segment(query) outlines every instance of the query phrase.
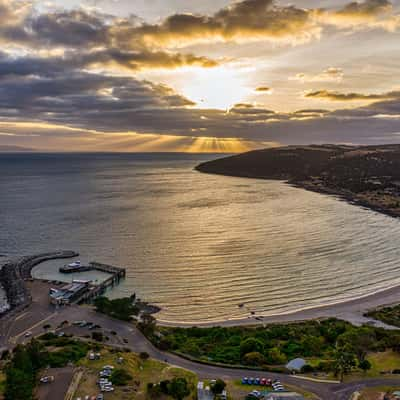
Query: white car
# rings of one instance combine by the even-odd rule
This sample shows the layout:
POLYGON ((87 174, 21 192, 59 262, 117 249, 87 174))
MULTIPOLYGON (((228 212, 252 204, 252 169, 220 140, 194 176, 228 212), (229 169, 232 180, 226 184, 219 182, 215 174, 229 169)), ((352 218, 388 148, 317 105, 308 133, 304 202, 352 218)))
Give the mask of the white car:
POLYGON ((26 332, 24 335, 25 337, 29 337, 32 336, 32 332, 30 331, 26 332))

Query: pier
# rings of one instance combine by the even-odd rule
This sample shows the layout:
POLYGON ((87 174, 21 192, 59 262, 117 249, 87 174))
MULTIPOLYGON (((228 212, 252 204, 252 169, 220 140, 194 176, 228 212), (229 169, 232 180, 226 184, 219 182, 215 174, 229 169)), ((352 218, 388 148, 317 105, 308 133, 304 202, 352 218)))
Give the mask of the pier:
MULTIPOLYGON (((8 314, 13 311, 15 312, 28 306, 31 302, 31 295, 24 282, 32 279, 31 271, 37 265, 43 262, 55 259, 65 259, 77 257, 79 253, 72 251, 54 251, 56 252, 41 253, 36 255, 20 257, 14 260, 8 260, 1 264, 0 262, 0 282, 6 291, 7 299, 11 309, 6 312, 8 314)), ((119 284, 120 280, 125 278, 127 269, 97 262, 91 262, 80 271, 96 270, 112 275, 98 285, 88 285, 86 290, 80 296, 73 300, 73 303, 92 302, 95 298, 104 294, 107 289, 119 284)))
MULTIPOLYGON (((92 285, 88 283, 85 290, 77 296, 72 297, 68 295, 67 301, 62 295, 59 297, 60 304, 73 302, 76 303, 92 302, 95 298, 104 294, 108 288, 118 285, 121 279, 125 278, 126 272, 125 268, 116 267, 112 265, 92 261, 88 265, 68 266, 60 268, 60 272, 68 274, 74 272, 78 273, 88 271, 99 271, 112 275, 98 285, 92 285)), ((72 281, 78 283, 81 281, 72 281)))
POLYGON ((97 286, 93 286, 76 301, 78 303, 88 302, 92 302, 96 298, 104 294, 108 288, 111 288, 119 284, 120 280, 125 278, 126 274, 126 269, 124 268, 109 265, 96 262, 90 262, 88 267, 92 270, 96 270, 110 274, 112 275, 97 286))

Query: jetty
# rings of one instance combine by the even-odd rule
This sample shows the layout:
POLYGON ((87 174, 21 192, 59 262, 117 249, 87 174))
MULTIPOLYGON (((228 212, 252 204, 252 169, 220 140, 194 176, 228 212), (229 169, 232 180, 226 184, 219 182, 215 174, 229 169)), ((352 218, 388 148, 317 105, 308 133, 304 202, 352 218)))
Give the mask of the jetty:
MULTIPOLYGON (((32 300, 31 295, 25 282, 33 279, 31 272, 34 267, 43 262, 56 259, 67 259, 79 256, 79 253, 72 251, 56 251, 54 252, 42 253, 35 255, 19 257, 13 260, 5 260, 0 265, 0 283, 4 288, 10 308, 6 313, 17 312, 28 306, 32 300)), ((116 285, 126 276, 126 270, 127 269, 97 262, 91 262, 87 265, 75 272, 95 270, 110 274, 110 276, 98 285, 94 285, 87 281, 82 287, 83 281, 75 281, 75 285, 67 285, 60 289, 53 289, 52 295, 49 300, 54 304, 64 304, 90 302, 99 296, 103 295, 107 289, 116 285)))
MULTIPOLYGON (((124 279, 126 275, 126 269, 124 268, 114 266, 97 262, 91 262, 87 265, 82 265, 78 267, 75 266, 70 268, 67 266, 60 268, 60 272, 66 273, 77 272, 82 272, 95 270, 110 274, 110 277, 109 277, 98 285, 88 285, 86 290, 81 293, 75 298, 73 302, 76 303, 92 302, 96 298, 104 294, 108 288, 113 287, 119 284, 121 279, 124 279)), ((60 301, 63 301, 62 297, 60 301)))

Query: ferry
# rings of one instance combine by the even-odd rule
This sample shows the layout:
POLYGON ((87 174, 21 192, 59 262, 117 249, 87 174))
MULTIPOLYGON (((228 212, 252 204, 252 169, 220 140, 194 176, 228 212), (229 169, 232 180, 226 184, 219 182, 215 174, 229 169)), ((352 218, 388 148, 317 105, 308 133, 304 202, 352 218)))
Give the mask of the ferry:
POLYGON ((67 273, 80 272, 87 271, 91 269, 89 266, 85 266, 81 264, 81 261, 75 261, 67 265, 65 265, 59 269, 59 272, 63 273, 67 273))

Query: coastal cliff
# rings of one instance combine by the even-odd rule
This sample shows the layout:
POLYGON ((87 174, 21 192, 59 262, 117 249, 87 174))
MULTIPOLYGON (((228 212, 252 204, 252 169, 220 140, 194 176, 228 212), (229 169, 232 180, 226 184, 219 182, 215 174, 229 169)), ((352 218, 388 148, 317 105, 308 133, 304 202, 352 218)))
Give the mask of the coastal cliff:
POLYGON ((311 145, 307 146, 291 146, 253 151, 200 164, 195 168, 201 172, 241 177, 282 180, 286 181, 290 184, 312 191, 339 196, 353 203, 396 217, 400 216, 400 145, 364 146, 329 145, 311 145))

